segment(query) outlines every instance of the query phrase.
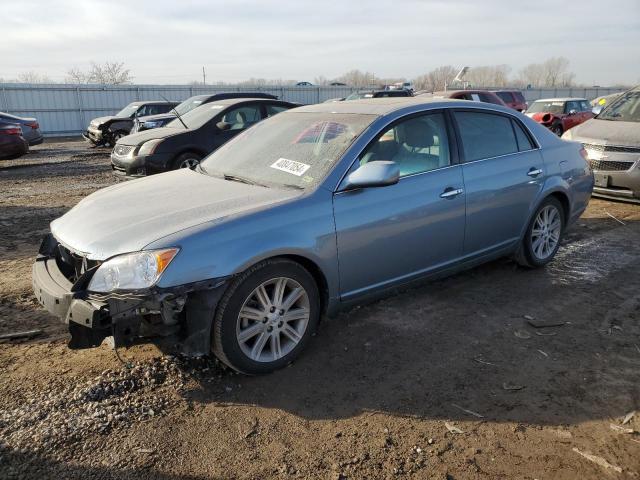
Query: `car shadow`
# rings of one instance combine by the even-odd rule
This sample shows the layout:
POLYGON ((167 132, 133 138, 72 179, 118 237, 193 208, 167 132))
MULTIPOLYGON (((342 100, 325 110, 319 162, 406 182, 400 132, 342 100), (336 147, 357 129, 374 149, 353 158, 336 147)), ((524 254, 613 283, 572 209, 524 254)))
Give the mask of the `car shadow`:
POLYGON ((307 351, 292 366, 263 377, 228 376, 231 391, 221 397, 219 386, 203 383, 186 395, 192 402, 252 405, 283 410, 307 419, 333 419, 357 416, 365 412, 382 412, 409 417, 520 422, 557 425, 620 416, 640 406, 640 327, 637 320, 640 309, 640 255, 628 248, 630 240, 640 241, 640 222, 603 228, 602 219, 583 220, 583 228, 599 230, 598 235, 571 235, 553 263, 545 269, 531 270, 518 267, 509 260, 496 261, 439 281, 391 295, 386 299, 345 312, 333 319, 325 319, 307 351))

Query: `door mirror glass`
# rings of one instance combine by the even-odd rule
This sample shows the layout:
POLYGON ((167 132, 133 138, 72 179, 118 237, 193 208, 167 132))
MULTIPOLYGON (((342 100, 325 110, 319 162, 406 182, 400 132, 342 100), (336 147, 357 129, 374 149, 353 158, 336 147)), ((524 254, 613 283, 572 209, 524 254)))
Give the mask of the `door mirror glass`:
POLYGON ((569 115, 574 115, 578 112, 577 111, 576 109, 572 109, 569 111, 569 115))
POLYGON ((224 121, 221 121, 217 123, 216 126, 219 130, 224 131, 228 130, 231 128, 231 124, 224 121))
POLYGON ((366 163, 347 176, 345 183, 345 189, 349 190, 358 188, 381 187, 395 184, 399 181, 400 171, 398 166, 394 161, 379 160, 366 163))
POLYGON ((600 105, 597 105, 592 108, 592 113, 595 115, 599 115, 603 109, 604 108, 600 105))

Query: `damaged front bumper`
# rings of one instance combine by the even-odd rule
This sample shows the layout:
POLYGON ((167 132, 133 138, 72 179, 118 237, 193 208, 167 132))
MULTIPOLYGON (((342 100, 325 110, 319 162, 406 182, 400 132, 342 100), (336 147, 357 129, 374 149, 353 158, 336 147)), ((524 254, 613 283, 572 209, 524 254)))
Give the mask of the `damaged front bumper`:
POLYGON ((133 292, 94 293, 85 289, 99 265, 91 265, 83 258, 70 252, 49 234, 44 239, 32 270, 33 289, 38 300, 45 309, 68 324, 71 337, 69 348, 76 349, 97 347, 108 337, 113 337, 113 342, 116 347, 132 345, 141 341, 160 340, 159 345, 190 356, 206 355, 210 352, 211 326, 217 303, 223 292, 227 282, 226 278, 214 279, 168 288, 155 288, 133 292))

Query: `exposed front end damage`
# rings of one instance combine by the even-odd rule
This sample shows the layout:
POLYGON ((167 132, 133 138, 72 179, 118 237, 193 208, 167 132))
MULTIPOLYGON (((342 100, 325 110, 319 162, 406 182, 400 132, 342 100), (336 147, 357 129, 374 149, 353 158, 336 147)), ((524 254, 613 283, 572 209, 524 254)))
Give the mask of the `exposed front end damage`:
POLYGON ((86 290, 90 280, 100 264, 70 251, 49 234, 44 239, 33 267, 33 286, 37 299, 48 311, 68 324, 71 337, 69 348, 76 349, 97 347, 108 337, 112 337, 115 347, 127 346, 144 341, 156 341, 172 350, 191 356, 207 355, 210 351, 211 325, 217 303, 224 290, 227 278, 214 279, 168 288, 153 287, 147 290, 131 292, 93 293, 86 290))

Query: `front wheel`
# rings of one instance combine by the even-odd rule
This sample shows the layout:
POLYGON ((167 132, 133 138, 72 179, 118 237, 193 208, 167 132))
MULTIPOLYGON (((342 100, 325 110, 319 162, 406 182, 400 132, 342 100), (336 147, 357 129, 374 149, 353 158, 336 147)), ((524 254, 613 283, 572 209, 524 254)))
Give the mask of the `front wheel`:
POLYGON ((201 158, 198 154, 191 152, 186 152, 177 157, 173 163, 173 169, 184 169, 182 168, 194 169, 200 164, 201 158))
POLYGON ((537 209, 528 227, 518 254, 518 262, 526 266, 535 267, 542 267, 551 261, 559 249, 561 238, 564 231, 564 209, 560 202, 555 198, 549 197, 537 209))
POLYGON ((260 263, 246 271, 232 282, 218 304, 213 325, 213 352, 223 363, 240 372, 250 374, 268 373, 287 365, 301 353, 315 331, 320 315, 320 302, 318 288, 311 274, 298 263, 284 259, 272 259, 260 263))

